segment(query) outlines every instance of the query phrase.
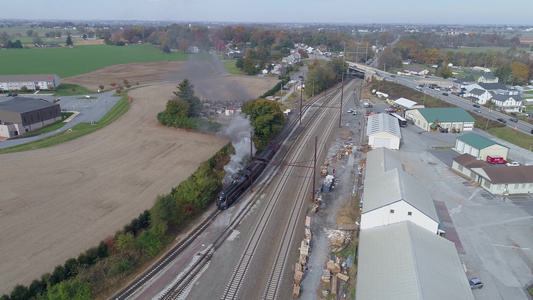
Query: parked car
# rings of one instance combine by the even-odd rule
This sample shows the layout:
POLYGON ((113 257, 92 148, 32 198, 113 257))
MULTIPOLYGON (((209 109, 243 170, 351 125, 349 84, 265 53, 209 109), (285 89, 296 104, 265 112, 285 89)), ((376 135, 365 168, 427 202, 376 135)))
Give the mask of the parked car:
POLYGON ((446 96, 450 95, 446 92, 443 92, 442 95, 446 96))
POLYGON ((393 78, 397 76, 393 74, 390 76, 393 77, 393 78))
POLYGON ((473 110, 477 113, 481 113, 481 110, 477 109, 473 110))
POLYGON ((519 166, 521 165, 517 162, 509 162, 505 164, 508 166, 519 166))
POLYGON ((518 119, 516 118, 510 118, 509 120, 513 122, 518 122, 518 119))
POLYGON ((473 107, 480 108, 480 105, 476 104, 473 104, 473 107))
POLYGON ((7 95, 8 97, 10 96, 14 97, 19 95, 16 93, 8 93, 7 95))
POLYGON ((473 278, 469 279, 469 282, 471 289, 481 289, 483 286, 483 282, 477 278, 473 278))
POLYGON ((352 113, 354 111, 352 109, 348 109, 347 112, 348 113, 352 113))
POLYGON ((497 118, 497 122, 498 121, 502 123, 507 123, 505 122, 507 121, 502 118, 497 118))

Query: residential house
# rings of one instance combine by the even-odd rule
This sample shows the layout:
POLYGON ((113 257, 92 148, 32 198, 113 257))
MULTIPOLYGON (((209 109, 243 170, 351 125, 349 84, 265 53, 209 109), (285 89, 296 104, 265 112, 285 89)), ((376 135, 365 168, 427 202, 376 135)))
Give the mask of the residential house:
POLYGON ((424 69, 412 66, 408 66, 405 68, 405 72, 412 75, 420 75, 422 76, 430 74, 428 73, 430 72, 426 69, 424 69))
POLYGON ((246 54, 244 52, 238 51, 231 51, 227 53, 228 57, 232 59, 239 58, 244 58, 246 54))
POLYGON ((486 104, 492 97, 491 93, 483 89, 478 88, 474 88, 469 91, 465 92, 466 93, 462 97, 468 98, 472 101, 478 103, 482 105, 486 104))
POLYGON ((500 83, 479 83, 479 85, 482 89, 486 90, 495 94, 508 95, 519 95, 519 91, 517 89, 508 87, 500 83))
POLYGON ((522 100, 520 96, 516 95, 493 94, 491 101, 498 109, 503 110, 507 112, 520 112, 522 105, 522 100))
POLYGON ((445 129, 463 131, 471 131, 474 127, 475 120, 465 109, 456 107, 450 108, 420 108, 407 111, 405 115, 406 119, 412 120, 415 125, 426 131, 435 131, 441 128, 445 129))
POLYGON ((488 73, 488 74, 483 75, 478 78, 477 82, 482 83, 498 83, 498 77, 492 75, 488 73))
POLYGON ((461 89, 466 88, 466 86, 476 83, 474 81, 467 78, 461 78, 453 80, 452 85, 454 87, 461 89))

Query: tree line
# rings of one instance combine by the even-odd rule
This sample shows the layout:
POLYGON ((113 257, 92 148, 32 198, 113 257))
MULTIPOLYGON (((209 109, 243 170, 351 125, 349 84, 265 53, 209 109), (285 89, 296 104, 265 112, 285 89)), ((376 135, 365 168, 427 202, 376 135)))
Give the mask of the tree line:
POLYGON ((386 70, 403 69, 402 61, 409 60, 414 63, 438 66, 436 74, 445 78, 453 76, 452 70, 448 65, 467 67, 482 66, 494 70, 494 75, 498 77, 500 83, 525 84, 533 78, 533 60, 527 50, 527 45, 521 43, 519 37, 507 38, 501 35, 493 34, 462 34, 454 36, 446 35, 439 35, 432 33, 417 33, 404 36, 391 48, 387 48, 379 55, 379 68, 386 70), (485 51, 463 51, 442 50, 446 48, 451 48, 465 46, 491 46, 510 47, 504 52, 491 50, 485 51))

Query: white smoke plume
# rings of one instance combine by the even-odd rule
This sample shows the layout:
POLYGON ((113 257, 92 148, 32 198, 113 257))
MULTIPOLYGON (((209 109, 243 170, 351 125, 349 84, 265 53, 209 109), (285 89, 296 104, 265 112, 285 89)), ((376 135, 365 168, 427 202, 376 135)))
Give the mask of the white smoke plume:
MULTIPOLYGON (((230 161, 224 168, 226 173, 224 178, 222 181, 224 187, 231 183, 234 178, 238 173, 249 165, 251 159, 250 156, 250 134, 253 130, 253 129, 247 116, 243 115, 240 115, 232 119, 230 123, 221 133, 226 137, 231 138, 232 144, 236 153, 230 157, 230 161)), ((255 146, 252 143, 252 155, 255 154, 256 150, 255 146)))

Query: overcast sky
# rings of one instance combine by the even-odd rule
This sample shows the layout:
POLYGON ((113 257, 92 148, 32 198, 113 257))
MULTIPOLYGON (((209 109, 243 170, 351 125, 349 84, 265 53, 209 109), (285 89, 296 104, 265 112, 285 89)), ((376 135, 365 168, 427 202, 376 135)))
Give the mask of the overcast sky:
POLYGON ((533 25, 533 0, 362 0, 200 0, 53 0, 0 0, 0 18, 32 19, 107 20, 160 20, 181 22, 186 21, 206 21, 298 23, 381 23, 444 24, 486 24, 533 25))

